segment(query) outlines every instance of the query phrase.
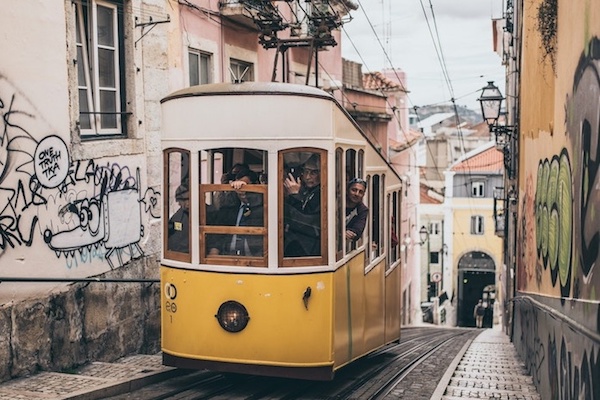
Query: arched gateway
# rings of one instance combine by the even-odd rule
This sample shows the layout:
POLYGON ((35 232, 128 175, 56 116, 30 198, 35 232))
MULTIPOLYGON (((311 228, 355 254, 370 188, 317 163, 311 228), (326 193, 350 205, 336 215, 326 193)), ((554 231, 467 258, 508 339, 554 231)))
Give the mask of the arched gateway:
MULTIPOLYGON (((458 284, 457 325, 463 327, 475 327, 475 320, 473 316, 473 310, 479 299, 482 299, 484 290, 489 291, 491 286, 495 286, 495 265, 493 260, 488 254, 477 251, 466 253, 461 257, 458 263, 458 284)), ((491 303, 487 302, 489 308, 484 319, 484 327, 491 327, 492 319, 492 310, 491 303)))

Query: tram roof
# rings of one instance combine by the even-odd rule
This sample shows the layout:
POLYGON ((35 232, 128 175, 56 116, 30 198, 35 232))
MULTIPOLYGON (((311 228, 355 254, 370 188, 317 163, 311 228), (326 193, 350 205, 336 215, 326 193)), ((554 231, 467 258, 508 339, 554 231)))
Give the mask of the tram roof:
POLYGON ((243 83, 220 83, 197 85, 182 89, 171 94, 162 99, 161 103, 179 98, 201 96, 228 95, 237 95, 241 94, 258 95, 291 95, 300 96, 319 97, 328 100, 336 100, 330 94, 318 88, 310 86, 297 84, 274 82, 245 82, 243 83))

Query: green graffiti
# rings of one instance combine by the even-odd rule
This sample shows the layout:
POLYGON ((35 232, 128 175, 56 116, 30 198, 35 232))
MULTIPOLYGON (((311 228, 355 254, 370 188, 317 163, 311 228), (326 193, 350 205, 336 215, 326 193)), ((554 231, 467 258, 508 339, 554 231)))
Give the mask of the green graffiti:
POLYGON ((567 151, 563 150, 560 156, 554 156, 551 161, 547 159, 539 161, 535 199, 536 221, 536 242, 538 258, 541 259, 544 270, 550 268, 551 281, 554 286, 559 279, 562 288, 570 286, 570 277, 572 253, 573 233, 573 201, 572 174, 570 162, 567 151))
POLYGON ((569 283, 569 274, 571 269, 572 247, 573 219, 573 211, 572 206, 573 202, 572 183, 572 178, 570 164, 567 153, 564 150, 560 159, 560 170, 558 180, 558 205, 561 211, 559 222, 559 266, 558 264, 561 287, 566 287, 569 283))

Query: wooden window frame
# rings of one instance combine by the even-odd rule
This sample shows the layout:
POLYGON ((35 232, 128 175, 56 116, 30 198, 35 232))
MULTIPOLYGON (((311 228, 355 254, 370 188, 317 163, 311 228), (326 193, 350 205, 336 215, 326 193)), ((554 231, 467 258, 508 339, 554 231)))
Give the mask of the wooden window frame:
MULTIPOLYGON (((190 206, 189 215, 188 248, 189 252, 185 253, 169 250, 168 245, 168 230, 169 218, 168 214, 169 206, 169 190, 170 186, 169 177, 169 156, 173 153, 187 154, 189 162, 191 162, 191 152, 188 150, 180 148, 168 148, 163 151, 163 186, 164 190, 163 199, 163 250, 164 258, 189 263, 191 262, 192 248, 192 216, 193 210, 190 206)), ((191 171, 191 165, 187 172, 189 178, 191 171)), ((191 203, 191 189, 188 188, 190 196, 190 205, 191 203)))
POLYGON ((249 184, 244 186, 245 192, 262 194, 264 211, 263 222, 263 226, 229 226, 207 225, 205 209, 206 205, 204 200, 207 194, 214 192, 231 192, 235 191, 230 184, 199 184, 199 228, 199 239, 200 245, 199 250, 201 263, 223 265, 240 266, 261 267, 268 268, 268 186, 263 184, 249 184), (263 257, 230 255, 209 255, 206 251, 206 234, 247 235, 262 235, 263 239, 263 257))
POLYGON ((321 213, 320 217, 321 229, 321 256, 292 257, 284 257, 284 223, 283 219, 284 213, 284 189, 278 190, 278 262, 280 267, 297 267, 326 265, 328 262, 328 226, 327 222, 328 210, 328 191, 327 176, 328 164, 327 151, 323 149, 307 147, 300 147, 281 150, 278 153, 278 178, 277 182, 283 182, 285 178, 284 175, 284 155, 293 152, 310 152, 319 154, 320 158, 320 187, 321 213))

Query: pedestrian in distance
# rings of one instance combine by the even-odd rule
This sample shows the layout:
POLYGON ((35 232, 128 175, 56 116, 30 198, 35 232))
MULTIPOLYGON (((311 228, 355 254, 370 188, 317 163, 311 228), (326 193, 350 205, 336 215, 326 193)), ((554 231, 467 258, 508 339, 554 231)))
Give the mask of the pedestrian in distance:
POLYGON ((480 299, 476 305, 474 309, 474 313, 473 314, 476 321, 476 327, 478 328, 482 328, 483 326, 483 320, 485 313, 485 308, 481 299, 480 299))

